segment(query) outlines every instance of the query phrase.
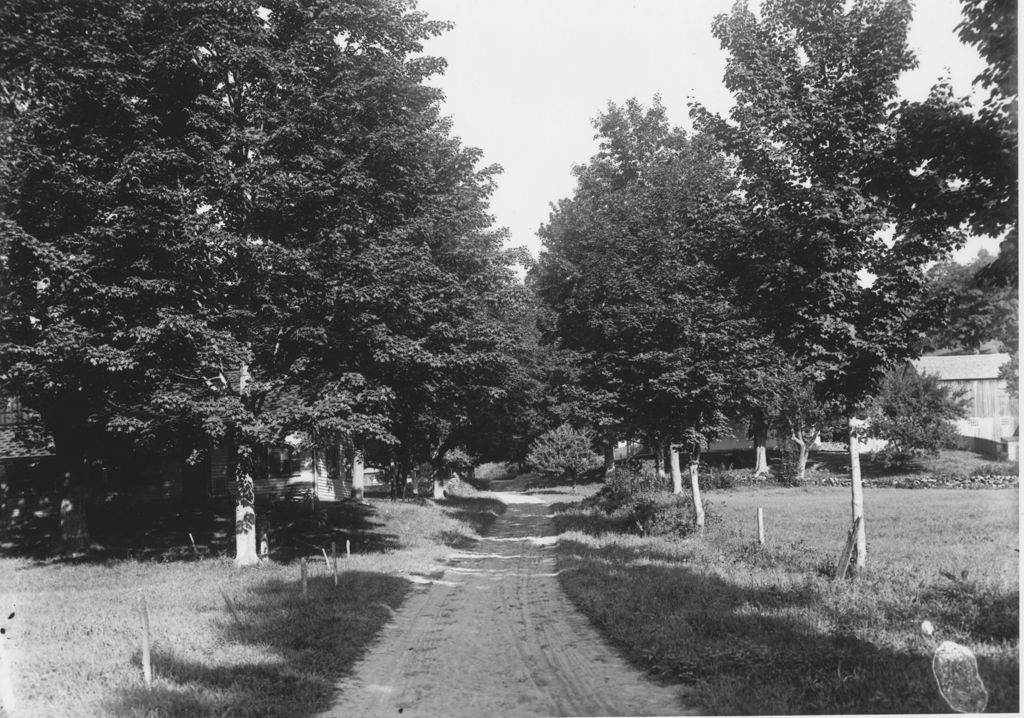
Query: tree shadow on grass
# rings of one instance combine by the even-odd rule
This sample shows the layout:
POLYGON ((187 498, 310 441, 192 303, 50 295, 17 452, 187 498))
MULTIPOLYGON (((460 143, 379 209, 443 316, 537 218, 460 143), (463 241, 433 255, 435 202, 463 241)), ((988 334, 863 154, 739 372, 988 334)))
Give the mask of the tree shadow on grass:
MULTIPOLYGON (((56 558, 53 553, 59 534, 59 518, 51 511, 30 512, 9 528, 0 556, 27 558, 40 562, 105 564, 115 560, 158 561, 192 561, 233 554, 235 539, 234 505, 226 501, 214 501, 201 506, 188 508, 166 503, 141 503, 109 502, 91 506, 89 514, 90 534, 99 547, 87 554, 56 558)), ((267 530, 271 559, 286 562, 325 551, 330 553, 332 543, 343 554, 347 540, 352 551, 358 553, 378 553, 399 548, 400 541, 396 535, 381 532, 372 507, 367 504, 351 501, 313 505, 307 502, 267 501, 261 499, 257 504, 257 535, 267 530)))
POLYGON ((484 497, 470 497, 450 496, 436 502, 443 512, 448 516, 469 525, 478 534, 483 535, 487 533, 499 515, 505 512, 506 508, 505 504, 495 499, 484 497))
MULTIPOLYGON (((725 579, 720 573, 662 556, 655 562, 644 546, 596 546, 565 539, 559 545, 560 581, 574 602, 639 667, 670 682, 692 685, 701 710, 711 714, 942 713, 950 711, 937 691, 931 668, 931 654, 935 647, 918 635, 893 645, 872 643, 854 635, 853 628, 881 618, 867 613, 838 616, 830 629, 814 608, 822 600, 813 584, 791 587, 772 584, 740 585, 725 579)), ((979 655, 980 670, 990 694, 989 711, 1016 711, 1019 698, 1017 651, 979 655)))
POLYGON ((152 658, 154 683, 150 690, 140 684, 127 689, 109 700, 105 708, 112 715, 199 716, 311 716, 328 709, 335 699, 337 681, 350 673, 378 633, 413 587, 408 580, 380 573, 353 571, 341 574, 339 587, 328 576, 310 579, 308 600, 303 599, 296 582, 273 580, 260 584, 233 599, 241 623, 234 622, 226 612, 219 628, 223 638, 212 656, 185 656, 156 642, 152 658))

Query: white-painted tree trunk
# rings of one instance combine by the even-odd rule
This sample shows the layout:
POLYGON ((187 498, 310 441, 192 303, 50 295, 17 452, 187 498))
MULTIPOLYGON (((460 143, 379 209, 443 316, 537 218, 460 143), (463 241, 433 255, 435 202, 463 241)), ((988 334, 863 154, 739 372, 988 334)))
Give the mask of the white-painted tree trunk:
POLYGON ((857 432, 860 422, 851 416, 849 424, 849 455, 851 474, 851 498, 852 520, 855 524, 860 517, 855 543, 856 549, 855 567, 862 568, 866 565, 866 536, 863 500, 863 488, 859 455, 859 443, 857 432))
POLYGON ((441 477, 444 475, 435 471, 433 479, 433 498, 436 500, 440 500, 445 498, 444 489, 445 491, 445 480, 441 477))
POLYGON ((607 479, 614 474, 616 468, 614 456, 614 440, 609 439, 605 445, 604 450, 604 465, 603 470, 604 478, 607 479))
POLYGON ((236 524, 236 550, 235 565, 239 567, 255 565, 259 563, 259 556, 257 550, 255 513, 254 504, 254 485, 252 475, 239 468, 236 480, 236 486, 238 497, 235 514, 236 524))
POLYGON ((689 464, 689 472, 691 489, 694 508, 694 518, 696 527, 701 530, 705 527, 705 517, 699 484, 699 462, 691 460, 689 464))
POLYGON ((361 501, 364 497, 365 484, 364 465, 364 452, 361 446, 356 446, 353 451, 351 467, 352 489, 352 497, 361 501))
POLYGON ((664 451, 664 444, 660 441, 655 441, 652 446, 652 450, 654 462, 655 471, 658 479, 663 481, 667 480, 668 476, 664 464, 664 460, 665 456, 664 451))
POLYGON ((757 476, 768 473, 769 469, 767 460, 766 449, 766 445, 768 433, 767 428, 757 422, 752 431, 755 449, 755 458, 754 475, 757 476))
POLYGON ((673 489, 673 494, 681 494, 683 491, 681 473, 679 452, 678 447, 673 445, 670 449, 670 471, 673 489))
MULTIPOLYGON (((244 456, 240 457, 236 456, 235 467, 236 509, 235 513, 236 525, 236 548, 235 565, 239 567, 250 566, 258 564, 255 506, 255 488, 252 474, 249 470, 248 459, 244 456)), ((244 399, 251 378, 247 363, 240 364, 238 384, 239 396, 244 399)), ((250 452, 252 447, 246 447, 250 452)))

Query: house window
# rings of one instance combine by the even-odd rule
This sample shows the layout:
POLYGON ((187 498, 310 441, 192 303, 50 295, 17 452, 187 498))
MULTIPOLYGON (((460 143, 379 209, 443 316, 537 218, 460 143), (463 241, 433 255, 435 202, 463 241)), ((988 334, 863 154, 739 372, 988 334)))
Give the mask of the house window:
POLYGON ((268 473, 272 476, 292 476, 301 473, 301 458, 299 452, 292 448, 286 446, 270 450, 268 462, 268 473))
POLYGON ((14 425, 26 420, 23 412, 20 401, 17 397, 0 397, 0 426, 14 425))

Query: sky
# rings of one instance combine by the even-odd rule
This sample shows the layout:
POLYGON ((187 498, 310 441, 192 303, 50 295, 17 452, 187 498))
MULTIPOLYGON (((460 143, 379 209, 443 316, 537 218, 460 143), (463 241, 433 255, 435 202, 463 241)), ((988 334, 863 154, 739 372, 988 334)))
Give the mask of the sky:
MULTIPOLYGON (((536 257, 541 245, 535 231, 548 219, 551 204, 573 194, 572 165, 585 163, 597 150, 592 121, 612 101, 620 103, 633 96, 646 104, 659 92, 673 124, 689 128, 687 102, 697 100, 716 113, 727 115, 733 99, 722 83, 726 57, 711 33, 712 18, 729 10, 734 0, 418 0, 417 7, 433 19, 452 21, 455 28, 426 44, 425 53, 446 58, 447 71, 428 82, 445 91, 445 113, 453 118, 454 132, 466 144, 483 150, 483 162, 504 167, 490 205, 497 225, 510 229, 510 246, 526 245, 536 257)), ((984 67, 975 50, 960 43, 954 29, 960 20, 958 0, 918 0, 908 42, 917 53, 920 67, 901 79, 901 93, 908 99, 923 99, 936 79, 948 73, 958 94, 970 94, 972 80, 984 67)), ((999 241, 987 237, 971 241, 955 258, 967 262, 982 246, 995 255, 999 241)))

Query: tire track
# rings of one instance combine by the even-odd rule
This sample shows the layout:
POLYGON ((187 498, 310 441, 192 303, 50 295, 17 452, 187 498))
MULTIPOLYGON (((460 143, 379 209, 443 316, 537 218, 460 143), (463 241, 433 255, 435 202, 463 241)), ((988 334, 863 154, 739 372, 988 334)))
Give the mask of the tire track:
POLYGON ((543 502, 523 503, 528 497, 503 495, 509 502, 507 511, 495 521, 491 534, 472 550, 453 556, 443 578, 414 592, 348 678, 339 682, 337 703, 324 716, 444 716, 455 718, 486 716, 550 716, 689 715, 695 712, 680 700, 680 689, 653 683, 613 651, 586 618, 575 609, 558 582, 549 509, 543 502))

